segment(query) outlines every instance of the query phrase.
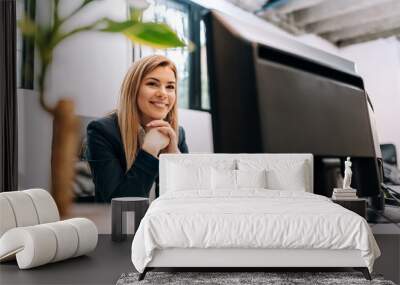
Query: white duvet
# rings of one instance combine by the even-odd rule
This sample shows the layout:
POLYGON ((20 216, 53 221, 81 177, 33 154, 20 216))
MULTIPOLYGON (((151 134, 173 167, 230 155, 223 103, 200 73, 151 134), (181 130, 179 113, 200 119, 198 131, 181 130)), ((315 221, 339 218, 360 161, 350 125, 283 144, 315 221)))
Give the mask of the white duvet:
POLYGON ((155 249, 176 248, 278 248, 325 249, 359 249, 367 267, 372 271, 374 260, 380 255, 380 251, 365 219, 354 213, 341 207, 323 196, 302 192, 259 189, 242 189, 238 191, 220 191, 216 192, 184 191, 167 193, 155 200, 149 208, 139 227, 132 244, 132 261, 136 269, 141 273, 152 258, 155 249))

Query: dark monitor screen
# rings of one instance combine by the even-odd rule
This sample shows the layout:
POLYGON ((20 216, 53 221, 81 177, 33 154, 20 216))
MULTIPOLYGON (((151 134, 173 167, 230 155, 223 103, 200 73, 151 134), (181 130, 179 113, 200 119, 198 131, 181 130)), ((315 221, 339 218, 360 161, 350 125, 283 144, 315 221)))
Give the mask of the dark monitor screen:
POLYGON ((353 73, 348 73, 303 56, 287 52, 244 37, 217 14, 210 13, 205 16, 207 43, 207 55, 209 75, 211 108, 213 128, 214 151, 221 153, 312 153, 315 158, 315 192, 330 196, 327 190, 333 187, 325 185, 322 171, 324 158, 338 158, 343 160, 347 156, 353 157, 354 175, 354 186, 358 186, 359 196, 371 196, 379 194, 380 176, 375 143, 370 119, 368 102, 361 77, 353 73))
POLYGON ((372 138, 365 92, 360 88, 328 78, 266 60, 258 57, 256 61, 256 75, 257 93, 263 151, 276 152, 285 152, 302 153, 312 151, 313 155, 330 156, 346 156, 369 157, 374 156, 374 146, 372 138))

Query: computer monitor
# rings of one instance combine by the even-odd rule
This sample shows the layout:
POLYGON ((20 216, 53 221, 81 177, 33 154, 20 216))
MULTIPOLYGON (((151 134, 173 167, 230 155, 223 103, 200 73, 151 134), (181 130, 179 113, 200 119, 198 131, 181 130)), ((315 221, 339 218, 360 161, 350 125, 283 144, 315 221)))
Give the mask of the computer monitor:
POLYGON ((207 40, 207 54, 210 88, 210 99, 213 127, 214 151, 226 153, 312 153, 315 158, 314 193, 330 196, 334 185, 328 185, 324 165, 327 160, 338 159, 342 162, 348 156, 352 157, 353 165, 353 187, 358 189, 358 196, 376 196, 380 194, 381 172, 379 146, 373 124, 373 113, 366 94, 362 78, 352 70, 352 63, 337 57, 301 46, 296 50, 286 38, 287 45, 282 48, 272 41, 277 37, 271 34, 271 41, 257 36, 251 26, 246 27, 246 23, 237 21, 219 12, 211 11, 204 17, 207 40))

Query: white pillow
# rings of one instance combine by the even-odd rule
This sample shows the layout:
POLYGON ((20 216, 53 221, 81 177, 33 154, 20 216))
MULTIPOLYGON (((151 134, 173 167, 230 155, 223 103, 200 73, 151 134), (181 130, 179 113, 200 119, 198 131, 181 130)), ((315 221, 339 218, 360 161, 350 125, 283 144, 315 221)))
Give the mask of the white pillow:
POLYGON ((306 191, 308 188, 308 183, 306 175, 307 171, 306 165, 305 161, 278 160, 244 159, 238 159, 238 170, 266 170, 266 174, 267 188, 277 190, 306 191))
POLYGON ((267 188, 267 172, 264 168, 263 170, 236 170, 237 182, 237 187, 240 188, 267 188))
POLYGON ((169 176, 167 182, 168 191, 181 191, 197 189, 204 190, 211 190, 211 167, 203 166, 191 166, 189 167, 181 164, 169 163, 168 166, 168 172, 169 176))
POLYGON ((268 188, 276 190, 282 190, 299 191, 306 192, 306 181, 304 171, 300 167, 298 168, 288 169, 284 171, 273 170, 267 171, 268 188))
POLYGON ((212 189, 216 190, 221 189, 226 189, 235 190, 237 189, 236 174, 236 170, 224 169, 220 169, 212 168, 212 189))
POLYGON ((266 174, 266 170, 240 170, 218 169, 212 168, 212 188, 215 190, 221 189, 225 189, 236 190, 242 188, 267 188, 266 174))

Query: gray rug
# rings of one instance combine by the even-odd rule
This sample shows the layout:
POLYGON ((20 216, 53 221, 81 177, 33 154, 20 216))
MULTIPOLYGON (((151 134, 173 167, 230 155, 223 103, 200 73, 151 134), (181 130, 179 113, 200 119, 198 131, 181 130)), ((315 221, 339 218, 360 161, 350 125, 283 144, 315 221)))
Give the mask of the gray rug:
POLYGON ((239 284, 277 284, 281 285, 308 284, 348 285, 352 284, 368 284, 391 285, 396 285, 391 281, 384 280, 380 275, 372 275, 373 281, 366 280, 361 273, 357 272, 148 272, 144 280, 138 281, 139 273, 132 273, 122 274, 116 285, 151 284, 163 285, 164 284, 180 285, 193 284, 211 284, 215 285, 220 284, 226 285, 239 284))

